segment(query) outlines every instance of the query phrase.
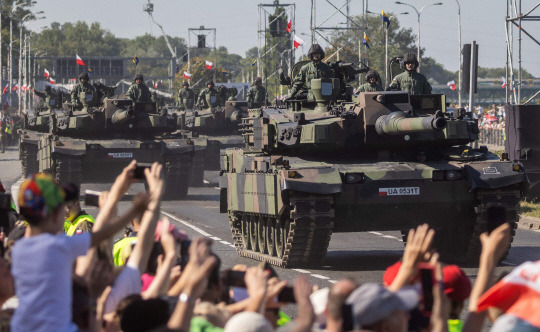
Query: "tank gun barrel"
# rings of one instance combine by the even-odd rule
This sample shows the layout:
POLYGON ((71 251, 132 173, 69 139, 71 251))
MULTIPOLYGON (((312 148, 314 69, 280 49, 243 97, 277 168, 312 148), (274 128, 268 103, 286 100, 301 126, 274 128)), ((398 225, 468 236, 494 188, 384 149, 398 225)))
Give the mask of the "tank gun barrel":
POLYGON ((134 113, 133 109, 131 108, 127 108, 129 109, 121 110, 117 110, 113 115, 111 119, 112 123, 115 124, 121 124, 126 122, 131 118, 133 117, 134 113))
POLYGON ((423 132, 440 131, 446 128, 447 123, 444 118, 435 116, 415 117, 407 117, 404 112, 398 111, 379 117, 376 122, 375 126, 376 130, 379 135, 401 135, 409 133, 423 132))

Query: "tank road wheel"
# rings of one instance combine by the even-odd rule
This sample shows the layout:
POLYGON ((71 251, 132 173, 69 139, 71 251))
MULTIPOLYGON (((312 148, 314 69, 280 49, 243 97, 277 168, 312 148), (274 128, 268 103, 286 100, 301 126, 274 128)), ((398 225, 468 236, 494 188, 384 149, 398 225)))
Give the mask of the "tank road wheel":
POLYGON ((243 248, 247 250, 248 249, 250 248, 249 223, 249 216, 245 214, 244 213, 241 217, 241 222, 240 220, 241 226, 241 236, 243 244, 243 248))
POLYGON ((165 171, 165 183, 166 185, 164 195, 164 200, 177 200, 186 198, 188 193, 190 173, 191 173, 192 159, 193 153, 183 153, 185 154, 169 155, 166 156, 164 165, 165 171))
POLYGON ((266 225, 267 219, 271 219, 269 217, 262 215, 260 215, 257 220, 256 223, 257 234, 258 250, 260 253, 265 254, 266 252, 266 225))
POLYGON ((266 248, 268 255, 273 256, 275 255, 274 249, 276 245, 275 234, 275 230, 276 220, 274 217, 268 216, 265 221, 265 225, 264 229, 266 242, 266 248))
POLYGON ((35 173, 39 172, 38 152, 38 148, 36 145, 28 144, 20 144, 20 158, 22 166, 22 176, 25 178, 35 173))
POLYGON ((80 156, 76 156, 60 154, 56 154, 54 157, 54 176, 56 181, 60 184, 65 184, 72 183, 78 186, 82 183, 82 159, 80 156))
POLYGON ((277 220, 274 224, 274 233, 275 245, 276 257, 283 258, 284 253, 287 240, 289 233, 288 231, 290 227, 290 220, 286 219, 279 222, 277 220))
POLYGON ((257 224, 258 226, 258 217, 254 215, 250 215, 252 216, 249 216, 249 222, 248 226, 249 232, 249 237, 250 249, 253 251, 258 251, 258 238, 257 233, 258 229, 257 224))

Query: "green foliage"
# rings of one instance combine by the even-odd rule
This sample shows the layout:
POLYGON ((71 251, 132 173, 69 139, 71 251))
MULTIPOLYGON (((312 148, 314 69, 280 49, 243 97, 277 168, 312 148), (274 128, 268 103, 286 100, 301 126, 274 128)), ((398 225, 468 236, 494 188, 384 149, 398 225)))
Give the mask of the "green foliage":
MULTIPOLYGON (((478 70, 478 77, 481 78, 499 78, 505 76, 506 76, 506 68, 503 67, 499 68, 491 68, 479 67, 478 70)), ((522 77, 523 79, 527 79, 534 78, 534 76, 524 69, 522 69, 522 77)), ((518 70, 514 68, 514 74, 517 80, 518 74, 518 70)))

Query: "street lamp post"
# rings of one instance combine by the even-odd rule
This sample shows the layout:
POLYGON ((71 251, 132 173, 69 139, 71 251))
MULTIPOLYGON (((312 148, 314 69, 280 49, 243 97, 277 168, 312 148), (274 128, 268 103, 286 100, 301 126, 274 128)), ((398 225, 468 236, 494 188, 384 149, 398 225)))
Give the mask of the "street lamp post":
POLYGON ((404 5, 408 6, 414 9, 417 14, 418 27, 417 46, 417 59, 419 64, 418 67, 418 72, 420 72, 420 65, 421 61, 420 56, 420 16, 423 10, 426 8, 431 6, 442 5, 442 3, 440 2, 423 6, 419 11, 412 5, 398 1, 394 2, 397 4, 404 5))
POLYGON ((458 0, 456 0, 456 2, 458 6, 458 52, 459 56, 458 71, 458 107, 461 108, 462 106, 462 90, 461 86, 462 74, 462 67, 461 65, 462 61, 461 40, 461 19, 460 8, 460 4, 458 0))

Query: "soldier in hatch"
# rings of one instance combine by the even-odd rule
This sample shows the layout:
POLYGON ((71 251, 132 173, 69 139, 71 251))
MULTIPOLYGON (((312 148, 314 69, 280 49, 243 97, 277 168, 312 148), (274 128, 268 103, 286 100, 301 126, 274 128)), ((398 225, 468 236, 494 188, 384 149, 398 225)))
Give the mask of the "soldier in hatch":
POLYGON ((431 94, 432 88, 427 79, 424 75, 416 72, 419 63, 418 62, 415 53, 406 53, 403 58, 403 62, 405 70, 404 72, 395 76, 391 84, 390 85, 390 89, 399 90, 405 91, 412 95, 431 94))
POLYGON ((142 74, 135 74, 134 81, 128 90, 126 96, 134 102, 152 102, 152 97, 148 86, 144 83, 142 74))
POLYGON ((62 107, 61 106, 61 100, 59 95, 53 92, 51 87, 50 86, 46 86, 44 92, 39 92, 41 91, 34 90, 34 94, 41 98, 43 102, 45 107, 49 109, 62 107))
POLYGON ((89 74, 85 72, 80 74, 79 78, 80 82, 74 86, 71 92, 71 101, 74 108, 78 109, 82 109, 84 105, 94 106, 97 105, 97 90, 93 85, 89 83, 89 74))
POLYGON ((367 82, 363 84, 359 87, 358 92, 370 92, 383 91, 383 89, 379 81, 378 82, 378 77, 375 71, 373 70, 369 70, 366 74, 366 80, 367 82))
POLYGON ((302 67, 294 79, 290 94, 291 97, 295 97, 299 92, 308 92, 307 100, 314 101, 315 99, 311 91, 311 79, 328 78, 334 78, 334 72, 330 66, 322 62, 322 59, 326 56, 320 45, 314 43, 310 48, 308 54, 309 57, 312 61, 302 67))
POLYGON ((205 108, 211 107, 219 105, 219 94, 217 90, 215 89, 215 85, 213 81, 209 81, 206 88, 202 90, 199 94, 197 105, 199 105, 205 108), (207 102, 208 99, 211 105, 208 105, 208 100, 207 102))
POLYGON ((189 84, 187 81, 183 83, 183 88, 179 90, 178 97, 178 105, 181 110, 192 109, 194 105, 195 101, 195 95, 193 91, 189 86, 189 84))
POLYGON ((247 98, 249 103, 264 103, 266 99, 266 90, 262 85, 262 79, 259 77, 257 77, 254 82, 254 86, 250 87, 249 91, 248 92, 248 98, 247 98))

